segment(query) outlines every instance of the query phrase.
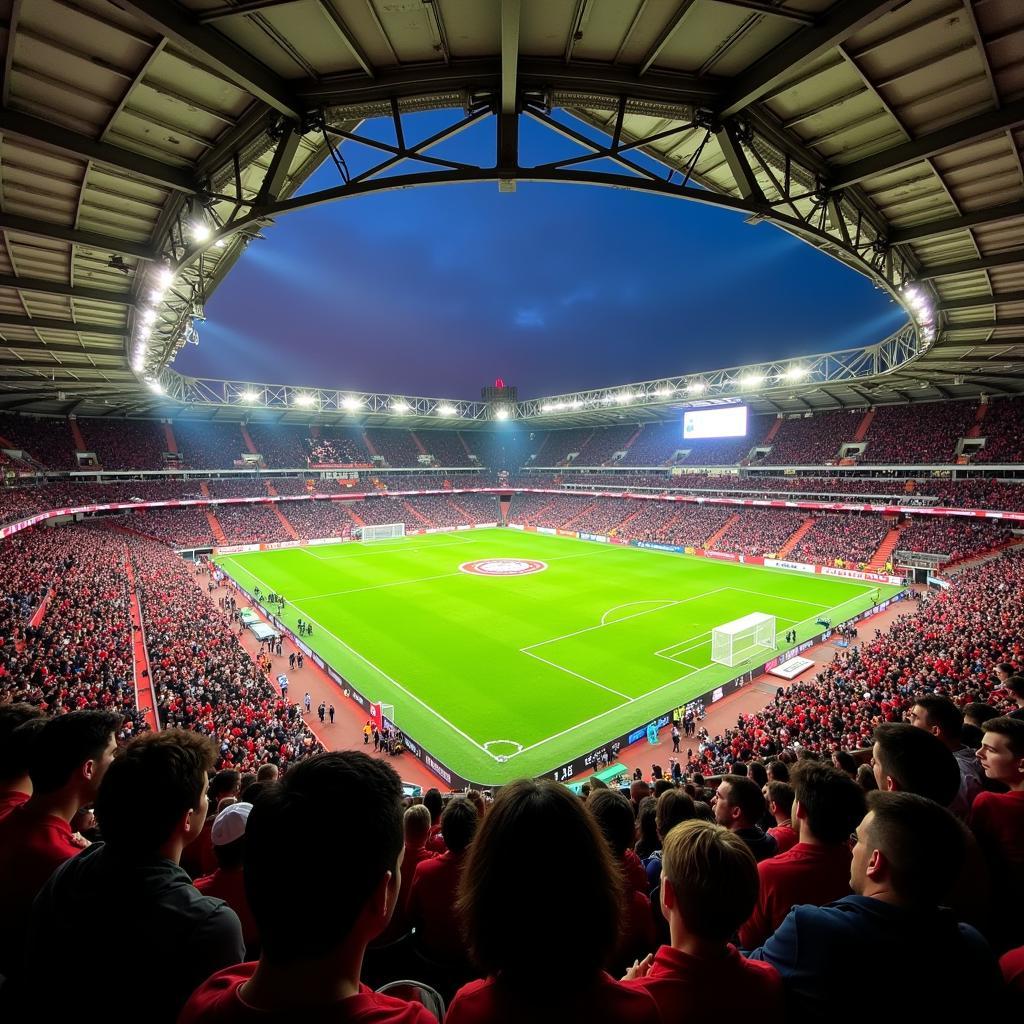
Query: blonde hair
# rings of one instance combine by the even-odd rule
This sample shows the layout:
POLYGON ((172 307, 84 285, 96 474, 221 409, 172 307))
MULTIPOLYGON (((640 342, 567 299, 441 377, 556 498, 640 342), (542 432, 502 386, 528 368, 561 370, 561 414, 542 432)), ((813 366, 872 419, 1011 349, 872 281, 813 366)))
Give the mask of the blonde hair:
POLYGON ((722 826, 701 820, 689 820, 676 825, 664 839, 662 855, 662 875, 672 886, 680 914, 689 932, 702 938, 724 942, 748 919, 756 903, 759 891, 759 876, 756 861, 744 841, 722 826))
POLYGON ((404 813, 404 835, 406 839, 425 839, 429 833, 432 821, 430 811, 420 803, 407 808, 404 813))

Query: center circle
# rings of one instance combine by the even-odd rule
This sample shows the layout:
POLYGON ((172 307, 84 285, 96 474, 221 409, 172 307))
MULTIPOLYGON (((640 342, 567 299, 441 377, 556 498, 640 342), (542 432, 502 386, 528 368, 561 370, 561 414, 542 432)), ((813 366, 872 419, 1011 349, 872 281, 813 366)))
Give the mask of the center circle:
POLYGON ((460 570, 466 573, 485 576, 496 576, 503 577, 528 575, 546 570, 548 567, 546 562, 530 559, 498 558, 492 558, 465 562, 460 565, 460 570))

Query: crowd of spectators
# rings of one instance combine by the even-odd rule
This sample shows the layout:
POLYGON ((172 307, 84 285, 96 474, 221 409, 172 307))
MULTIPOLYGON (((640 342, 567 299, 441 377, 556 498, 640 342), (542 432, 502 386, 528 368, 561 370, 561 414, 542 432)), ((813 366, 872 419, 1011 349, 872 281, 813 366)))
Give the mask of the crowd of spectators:
POLYGON ((279 508, 302 539, 314 539, 346 536, 357 525, 346 509, 348 502, 313 500, 307 501, 282 503, 279 508))
POLYGON ((417 467, 420 463, 420 456, 424 454, 413 440, 412 433, 407 430, 379 428, 367 428, 366 437, 372 450, 383 458, 388 466, 397 467, 417 467))
POLYGON ((173 422, 172 427, 183 466, 200 469, 232 469, 247 449, 238 423, 220 423, 179 419, 173 422))
POLYGON ((771 442, 771 450, 761 463, 772 465, 820 465, 839 461, 841 444, 852 441, 858 427, 865 414, 865 410, 837 410, 817 413, 810 417, 788 418, 783 421, 771 442))
POLYGON ((491 523, 498 522, 501 517, 497 496, 467 493, 454 495, 448 500, 464 515, 462 522, 471 524, 478 523, 491 523))
POLYGON ((289 477, 264 477, 264 483, 270 486, 279 495, 305 495, 311 492, 306 480, 302 477, 291 476, 289 477))
POLYGON ((195 506, 141 509, 131 512, 125 521, 125 527, 177 548, 200 548, 212 546, 215 541, 207 515, 203 508, 195 506))
POLYGON ((268 504, 250 504, 212 506, 214 514, 224 533, 230 545, 243 544, 283 542, 293 539, 272 507, 268 504))
POLYGON ((263 478, 239 476, 207 480, 206 485, 211 498, 268 497, 268 492, 263 478))
POLYGON ((259 423, 251 420, 245 427, 265 466, 269 468, 288 469, 306 468, 307 464, 306 438, 310 435, 308 426, 259 423))
POLYGON ((627 450, 627 445, 639 429, 636 424, 611 426, 593 430, 580 451, 573 464, 584 466, 601 466, 610 462, 616 454, 627 450))
POLYGON ((429 454, 433 457, 435 464, 441 467, 468 467, 476 464, 470 457, 470 453, 463 441, 463 435, 455 431, 427 430, 417 431, 416 436, 429 454))
POLYGON ((927 516, 917 516, 912 518, 909 526, 901 533, 898 550, 943 555, 946 561, 955 562, 968 557, 975 557, 1007 543, 1013 536, 1009 529, 996 522, 977 521, 963 517, 938 518, 927 516))
POLYGON ((1024 402, 1018 399, 999 399, 990 402, 985 415, 980 424, 980 433, 985 439, 984 447, 975 455, 972 461, 980 463, 1018 463, 1024 461, 1024 402))
POLYGON ((955 461, 957 441, 967 435, 975 419, 977 405, 969 401, 960 401, 879 407, 865 437, 867 446, 861 458, 863 463, 916 464, 951 464, 955 461))
POLYGON ((43 466, 57 470, 77 469, 74 440, 71 433, 68 419, 52 417, 21 416, 9 413, 0 413, 0 437, 9 442, 12 449, 25 451, 34 460, 43 466))
POLYGON ((305 439, 308 450, 308 461, 310 465, 323 464, 370 464, 372 460, 369 452, 364 444, 361 432, 355 428, 337 427, 330 428, 322 427, 316 437, 309 436, 305 439))
POLYGON ((775 555, 804 521, 805 514, 775 509, 757 508, 740 510, 736 519, 713 545, 714 550, 758 556, 775 555))
POLYGON ((822 565, 855 566, 869 563, 890 528, 890 523, 883 516, 868 514, 823 514, 814 517, 814 525, 801 539, 789 555, 793 560, 822 565))
POLYGON ((127 419, 111 420, 79 418, 77 422, 88 451, 94 452, 100 465, 106 470, 154 470, 164 468, 163 454, 168 450, 168 443, 162 423, 152 420, 133 420, 127 419))
POLYGON ((719 506, 680 505, 649 501, 638 503, 639 512, 619 528, 618 535, 626 540, 638 540, 676 546, 700 548, 736 514, 733 510, 719 506))
POLYGON ((581 452, 595 430, 594 428, 574 428, 570 429, 548 431, 539 447, 535 451, 534 464, 541 466, 555 466, 568 464, 570 455, 581 452))

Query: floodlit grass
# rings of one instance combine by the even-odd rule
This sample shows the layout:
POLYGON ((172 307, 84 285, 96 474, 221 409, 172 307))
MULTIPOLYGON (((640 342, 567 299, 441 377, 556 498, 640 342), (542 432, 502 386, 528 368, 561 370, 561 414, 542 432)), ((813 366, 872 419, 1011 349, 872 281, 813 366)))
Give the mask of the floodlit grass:
MULTIPOLYGON (((779 632, 795 627, 801 639, 816 633, 815 619, 825 614, 836 624, 870 607, 875 585, 504 529, 487 529, 407 538, 364 545, 355 543, 220 556, 217 560, 242 586, 280 593, 290 601, 282 617, 293 629, 299 617, 315 625, 311 646, 367 697, 395 705, 397 724, 452 769, 481 784, 496 785, 520 776, 541 774, 740 674, 710 661, 710 629, 754 611, 775 614, 779 632), (466 561, 492 558, 538 559, 548 564, 546 571, 524 576, 484 577, 459 570, 466 561)), ((883 596, 898 588, 880 587, 883 596)))

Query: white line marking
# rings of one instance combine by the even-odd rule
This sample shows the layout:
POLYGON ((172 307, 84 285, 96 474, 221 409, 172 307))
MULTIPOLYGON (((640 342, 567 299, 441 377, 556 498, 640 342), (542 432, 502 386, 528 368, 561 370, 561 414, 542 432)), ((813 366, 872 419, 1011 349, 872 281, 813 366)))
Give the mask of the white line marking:
MULTIPOLYGON (((436 710, 406 688, 391 676, 331 631, 327 629, 314 618, 306 613, 302 614, 311 620, 327 635, 331 637, 354 656, 363 662, 394 686, 413 700, 464 739, 471 743, 475 747, 497 761, 496 756, 462 730, 449 721, 436 710)), ((241 566, 240 568, 269 591, 273 589, 266 582, 250 571, 241 566)), ((228 557, 228 561, 235 562, 234 557, 228 557)), ((286 604, 294 606, 291 601, 286 600, 286 604)))
POLYGON ((566 667, 541 657, 526 649, 522 649, 521 653, 525 654, 552 667, 575 677, 616 695, 622 698, 628 703, 634 699, 623 693, 566 667))
POLYGON ((738 592, 767 598, 774 601, 779 601, 804 604, 822 608, 821 603, 807 600, 768 594, 762 592, 736 587, 730 587, 729 589, 738 592))
MULTIPOLYGON (((650 599, 624 603, 613 607, 605 612, 601 618, 600 625, 607 625, 606 618, 614 612, 620 609, 640 605, 654 604, 656 603, 666 607, 676 603, 674 600, 666 599, 650 599)), ((651 609, 655 611, 661 609, 651 609)), ((627 616, 626 618, 633 616, 627 616)))

